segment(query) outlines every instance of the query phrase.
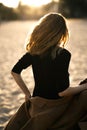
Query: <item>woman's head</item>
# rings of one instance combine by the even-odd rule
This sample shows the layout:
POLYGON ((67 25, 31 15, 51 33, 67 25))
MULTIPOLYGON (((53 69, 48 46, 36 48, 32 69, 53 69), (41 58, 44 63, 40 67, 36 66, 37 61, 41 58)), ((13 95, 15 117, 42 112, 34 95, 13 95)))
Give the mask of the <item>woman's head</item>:
POLYGON ((32 55, 36 54, 40 55, 38 54, 42 54, 50 48, 50 47, 63 45, 63 47, 65 43, 66 43, 68 35, 68 30, 66 24, 65 18, 61 15, 57 13, 52 13, 48 14, 41 18, 37 26, 36 26, 31 34, 29 39, 28 40, 26 47, 27 51, 29 51, 32 55))

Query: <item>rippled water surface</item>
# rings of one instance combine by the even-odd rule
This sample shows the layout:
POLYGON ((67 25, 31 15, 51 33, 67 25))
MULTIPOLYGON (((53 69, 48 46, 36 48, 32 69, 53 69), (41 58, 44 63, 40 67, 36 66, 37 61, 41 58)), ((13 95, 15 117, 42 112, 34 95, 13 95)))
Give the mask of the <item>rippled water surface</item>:
MULTIPOLYGON (((17 60, 25 53, 24 46, 25 39, 28 32, 29 31, 31 31, 36 21, 17 21, 13 22, 5 22, 1 24, 0 25, 0 130, 2 130, 2 129, 6 122, 18 108, 24 100, 24 96, 21 91, 16 84, 13 79, 10 73, 11 69, 17 60)), ((70 51, 72 55, 71 60, 69 71, 70 71, 70 78, 71 86, 74 86, 80 82, 80 80, 85 79, 83 78, 87 77, 87 20, 78 19, 76 20, 69 20, 68 24, 70 32, 70 39, 67 45, 67 47, 70 51)), ((32 90, 34 85, 33 76, 31 68, 28 68, 27 71, 23 71, 22 76, 25 81, 31 92, 32 94, 32 90)))

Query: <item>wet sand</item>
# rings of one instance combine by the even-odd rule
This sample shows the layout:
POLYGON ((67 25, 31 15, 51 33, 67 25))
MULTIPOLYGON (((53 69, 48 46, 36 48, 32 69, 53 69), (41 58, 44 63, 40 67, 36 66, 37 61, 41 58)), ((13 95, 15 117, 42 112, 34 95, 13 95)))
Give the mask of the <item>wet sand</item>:
MULTIPOLYGON (((6 22, 1 24, 0 27, 0 130, 2 130, 3 127, 10 118, 18 108, 23 102, 24 100, 24 96, 23 94, 14 81, 10 73, 11 70, 13 66, 20 57, 25 53, 24 46, 25 39, 28 32, 29 31, 31 31, 36 21, 16 21, 14 22, 6 22)), ((70 72, 70 78, 71 86, 73 86, 73 87, 78 84, 79 84, 80 81, 87 77, 87 64, 86 66, 87 60, 87 20, 77 19, 78 20, 73 19, 75 20, 69 20, 69 23, 68 23, 70 31, 70 39, 68 45, 67 43, 67 48, 69 49, 72 54, 72 56, 69 70, 70 72)), ((29 88, 32 94, 34 84, 32 70, 30 66, 27 70, 28 71, 23 71, 22 75, 24 79, 25 82, 29 88)), ((87 129, 82 129, 85 130, 87 129)))

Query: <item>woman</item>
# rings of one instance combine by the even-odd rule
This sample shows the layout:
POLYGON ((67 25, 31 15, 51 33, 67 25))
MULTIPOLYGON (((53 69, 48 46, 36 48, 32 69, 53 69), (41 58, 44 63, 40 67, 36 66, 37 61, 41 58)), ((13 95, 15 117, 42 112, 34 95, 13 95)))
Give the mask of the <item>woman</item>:
MULTIPOLYGON (((76 123, 80 121, 82 118, 87 112, 87 108, 85 104, 85 100, 87 96, 87 83, 85 84, 79 85, 76 87, 69 87, 69 76, 68 69, 71 56, 70 52, 68 50, 64 49, 64 45, 65 45, 69 36, 65 18, 60 14, 56 13, 50 13, 41 18, 37 26, 35 27, 28 40, 26 46, 27 53, 19 60, 13 68, 11 72, 15 80, 25 95, 26 100, 29 101, 29 111, 27 108, 28 114, 29 112, 29 117, 26 121, 16 128, 15 128, 15 124, 11 120, 10 125, 7 126, 6 130, 16 129, 17 130, 52 130, 50 129, 57 130, 55 129, 62 130, 71 130, 76 123), (31 64, 32 66, 34 76, 35 84, 32 97, 28 88, 24 82, 21 76, 21 73, 23 69, 25 69, 30 66, 31 64)), ((19 122, 24 118, 22 116, 22 118, 19 122)), ((17 118, 14 117, 15 121, 17 118)))

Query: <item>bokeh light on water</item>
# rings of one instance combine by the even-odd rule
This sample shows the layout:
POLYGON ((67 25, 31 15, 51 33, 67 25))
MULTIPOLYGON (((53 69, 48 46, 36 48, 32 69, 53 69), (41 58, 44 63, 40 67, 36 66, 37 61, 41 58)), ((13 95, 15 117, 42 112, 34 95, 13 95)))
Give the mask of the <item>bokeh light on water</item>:
POLYGON ((87 30, 87 20, 82 20, 76 19, 78 20, 70 20, 69 22, 70 38, 69 42, 68 47, 72 54, 70 66, 70 78, 72 86, 73 84, 77 84, 82 80, 87 77, 87 65, 86 67, 87 59, 87 34, 86 36, 87 30))
MULTIPOLYGON (((0 130, 2 130, 2 129, 6 122, 18 108, 22 103, 24 100, 24 96, 21 91, 16 84, 13 79, 10 73, 11 69, 18 59, 25 53, 24 46, 25 39, 29 30, 30 32, 34 25, 37 21, 16 21, 14 22, 6 22, 1 24, 0 27, 0 130)), ((71 86, 74 86, 78 84, 82 79, 86 78, 87 70, 87 64, 86 66, 87 60, 87 20, 82 20, 79 19, 75 20, 69 20, 69 24, 68 22, 70 33, 70 39, 68 45, 67 43, 67 48, 71 51, 72 55, 70 66, 70 76, 71 86)), ((32 94, 32 91, 34 84, 32 71, 30 66, 30 68, 27 69, 27 71, 23 71, 22 75, 25 81, 31 92, 32 94)))

